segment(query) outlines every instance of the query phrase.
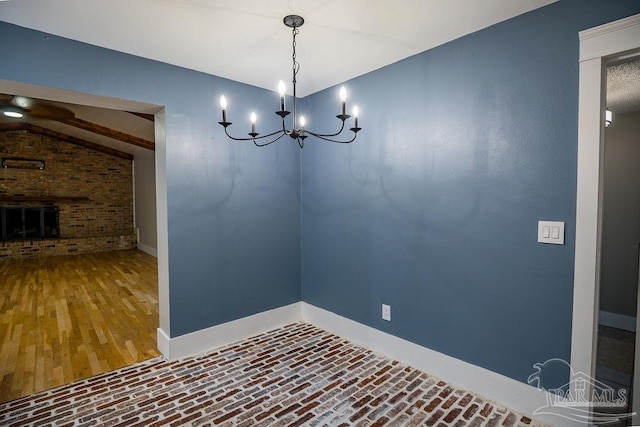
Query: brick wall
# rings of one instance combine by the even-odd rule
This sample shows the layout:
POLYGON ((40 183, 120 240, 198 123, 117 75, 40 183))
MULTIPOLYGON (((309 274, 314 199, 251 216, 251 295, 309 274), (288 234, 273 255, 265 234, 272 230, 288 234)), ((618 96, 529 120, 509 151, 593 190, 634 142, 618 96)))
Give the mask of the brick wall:
MULTIPOLYGON (((0 156, 5 157, 18 157, 45 160, 46 166, 44 170, 0 168, 0 205, 36 206, 46 204, 59 206, 59 236, 72 243, 74 238, 82 238, 84 242, 93 240, 85 238, 123 236, 129 242, 134 233, 133 216, 132 162, 49 137, 22 131, 0 132, 0 156)), ((4 248, 19 247, 17 254, 30 252, 23 247, 30 244, 34 246, 33 242, 3 243, 4 248)), ((105 250, 82 243, 83 251, 105 250)), ((5 250, 3 254, 11 257, 12 250, 5 250)))
POLYGON ((79 237, 69 238, 49 239, 3 242, 0 246, 0 260, 32 258, 48 256, 69 255, 84 253, 109 251, 136 248, 136 238, 135 234, 128 234, 117 236, 79 237))

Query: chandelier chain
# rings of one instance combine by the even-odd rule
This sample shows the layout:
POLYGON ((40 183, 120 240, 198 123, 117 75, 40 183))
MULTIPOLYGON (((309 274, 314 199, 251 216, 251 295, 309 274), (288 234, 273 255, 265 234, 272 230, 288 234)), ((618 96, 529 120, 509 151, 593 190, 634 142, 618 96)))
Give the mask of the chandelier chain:
POLYGON ((299 32, 298 28, 293 28, 292 32, 293 36, 292 48, 293 72, 293 84, 297 83, 296 82, 296 76, 300 68, 300 64, 297 62, 296 57, 296 37, 299 32))
MULTIPOLYGON (((299 32, 298 28, 294 27, 292 30, 292 54, 293 68, 292 72, 293 100, 293 130, 295 130, 297 119, 297 95, 296 91, 297 81, 297 74, 299 70, 300 66, 296 59, 296 37, 299 32)), ((298 143, 302 149, 302 145, 300 139, 296 138, 298 143)))

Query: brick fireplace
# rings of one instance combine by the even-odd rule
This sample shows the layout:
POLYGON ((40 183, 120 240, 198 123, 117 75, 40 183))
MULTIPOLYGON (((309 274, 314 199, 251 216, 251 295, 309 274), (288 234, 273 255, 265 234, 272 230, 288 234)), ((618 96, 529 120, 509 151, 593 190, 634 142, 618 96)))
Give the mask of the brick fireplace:
POLYGON ((21 167, 18 162, 12 167, 0 168, 0 212, 2 216, 0 250, 0 260, 5 259, 81 253, 133 248, 136 244, 133 221, 133 182, 131 161, 76 145, 47 136, 30 133, 26 131, 0 132, 0 155, 4 158, 35 160, 42 163, 43 168, 21 167))

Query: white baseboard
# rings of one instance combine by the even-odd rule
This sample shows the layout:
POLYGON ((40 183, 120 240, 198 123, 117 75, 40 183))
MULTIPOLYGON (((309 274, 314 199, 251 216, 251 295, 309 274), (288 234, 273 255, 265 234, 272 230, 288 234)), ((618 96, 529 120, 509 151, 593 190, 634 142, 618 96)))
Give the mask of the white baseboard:
POLYGON ((442 379, 451 384, 470 391, 514 410, 555 426, 585 426, 557 416, 533 415, 536 410, 547 405, 548 392, 539 390, 534 387, 499 374, 432 350, 333 313, 304 302, 292 304, 170 339, 162 329, 157 329, 158 349, 170 360, 197 354, 253 336, 298 321, 304 321, 344 338, 354 343, 407 364, 442 379))
MULTIPOLYGON (((304 302, 301 307, 303 320, 359 345, 397 360, 440 378, 449 383, 465 389, 517 411, 532 416, 535 410, 547 405, 547 392, 491 371, 418 345, 304 302)), ((535 418, 556 426, 577 425, 566 418, 551 416, 535 416, 535 418)))
POLYGON ((292 304, 263 312, 180 336, 169 338, 165 332, 157 328, 158 349, 170 360, 202 353, 211 349, 225 345, 302 320, 302 302, 292 304))
POLYGON ((623 315, 615 313, 604 311, 599 311, 599 324, 632 332, 636 332, 636 318, 631 316, 623 315))
POLYGON ((162 328, 157 328, 157 343, 158 349, 165 357, 169 358, 170 350, 170 339, 166 332, 161 329, 162 328))
POLYGON ((154 257, 158 258, 158 254, 157 249, 145 244, 138 242, 137 245, 137 249, 150 255, 154 257))

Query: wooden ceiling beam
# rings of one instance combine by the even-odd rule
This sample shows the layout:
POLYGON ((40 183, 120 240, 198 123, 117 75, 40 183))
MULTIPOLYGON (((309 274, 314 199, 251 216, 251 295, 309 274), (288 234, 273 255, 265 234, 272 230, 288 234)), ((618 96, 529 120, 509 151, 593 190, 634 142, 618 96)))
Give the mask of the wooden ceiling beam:
POLYGON ((151 150, 155 150, 155 144, 154 142, 119 131, 94 123, 77 118, 61 119, 60 122, 71 126, 91 132, 127 143, 143 148, 151 150))
POLYGON ((153 122, 155 121, 155 115, 153 114, 143 113, 128 111, 126 112, 128 113, 147 120, 153 122))
POLYGON ((24 123, 18 122, 13 122, 11 123, 0 123, 0 131, 13 131, 24 130, 24 123))
POLYGON ((24 123, 22 129, 34 133, 51 137, 96 151, 111 155, 128 160, 133 160, 134 156, 130 154, 91 142, 59 132, 48 129, 35 125, 24 123))

